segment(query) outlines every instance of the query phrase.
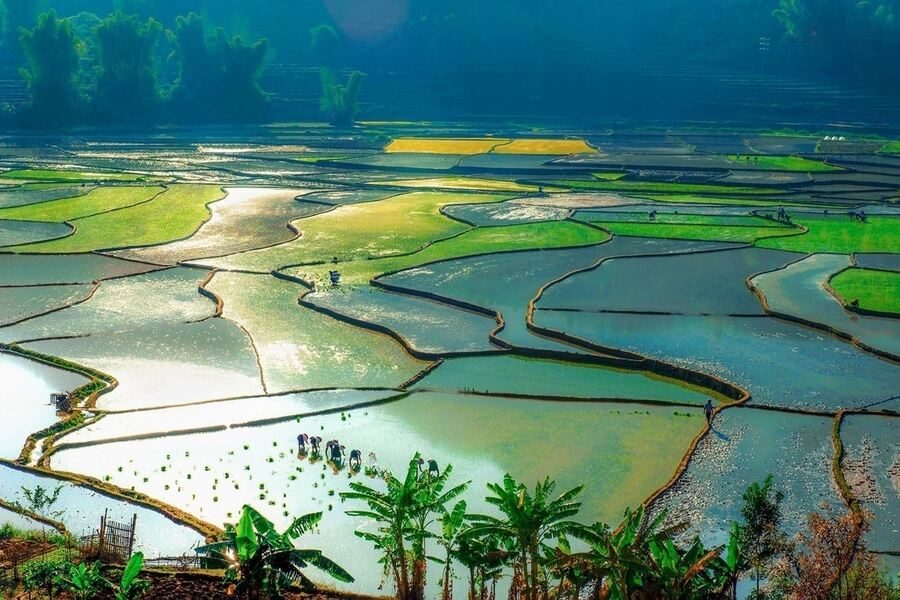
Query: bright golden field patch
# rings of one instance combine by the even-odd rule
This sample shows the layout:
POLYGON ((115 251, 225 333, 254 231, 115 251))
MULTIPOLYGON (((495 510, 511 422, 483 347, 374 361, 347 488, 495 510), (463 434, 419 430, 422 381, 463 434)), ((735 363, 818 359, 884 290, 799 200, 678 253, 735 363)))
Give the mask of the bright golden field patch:
POLYGON ((480 138, 398 138, 391 141, 385 148, 385 152, 392 153, 417 153, 466 155, 487 153, 499 144, 509 143, 510 139, 480 138))
POLYGON ((581 139, 515 139, 508 143, 496 146, 492 152, 499 154, 540 155, 562 155, 592 153, 599 152, 581 139))
POLYGON ((597 153, 598 151, 580 139, 554 139, 544 138, 522 139, 487 138, 395 138, 384 148, 387 153, 422 153, 468 155, 488 153, 526 155, 564 155, 586 153, 597 153))

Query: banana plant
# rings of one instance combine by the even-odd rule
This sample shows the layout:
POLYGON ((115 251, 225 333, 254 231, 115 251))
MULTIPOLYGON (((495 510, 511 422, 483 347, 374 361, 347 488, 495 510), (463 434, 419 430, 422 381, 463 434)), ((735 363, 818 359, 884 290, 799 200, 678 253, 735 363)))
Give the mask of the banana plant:
POLYGON ((116 600, 136 600, 142 597, 150 586, 150 581, 137 578, 142 569, 144 557, 142 553, 139 552, 132 555, 129 560, 118 583, 113 582, 106 580, 107 585, 112 589, 116 600))
POLYGON ((106 581, 101 574, 101 566, 99 560, 89 567, 84 563, 68 565, 66 571, 60 578, 64 588, 72 595, 75 600, 89 600, 99 594, 105 586, 106 581))
POLYGON ((647 594, 652 588, 660 600, 700 600, 712 594, 717 588, 717 580, 711 573, 709 568, 719 555, 721 548, 707 550, 697 537, 685 550, 680 549, 671 538, 650 538, 647 543, 649 558, 648 580, 643 593, 647 594))
POLYGON ((742 575, 750 570, 752 566, 745 553, 739 525, 732 521, 731 529, 724 558, 719 558, 712 566, 720 578, 719 584, 722 595, 729 600, 734 600, 737 596, 737 584, 742 575))
POLYGON ((420 472, 421 457, 417 452, 410 462, 405 476, 402 481, 389 472, 385 474, 386 491, 380 491, 359 482, 350 483, 351 491, 340 494, 343 499, 363 501, 369 508, 364 510, 347 510, 348 515, 369 519, 377 524, 377 533, 357 531, 356 535, 373 543, 383 554, 381 562, 394 576, 397 595, 404 600, 422 600, 424 596, 427 541, 436 537, 431 531, 436 515, 443 514, 448 503, 460 496, 468 488, 468 482, 446 489, 453 468, 449 464, 443 472, 436 475, 420 472))
POLYGON ((452 559, 459 541, 459 534, 463 530, 467 505, 465 500, 461 500, 448 512, 445 508, 440 518, 441 526, 441 534, 437 541, 440 546, 444 549, 443 570, 441 578, 442 600, 452 600, 452 580, 453 576, 452 559))
POLYGON ((298 583, 308 588, 313 588, 312 582, 305 574, 303 570, 312 565, 338 581, 349 583, 355 580, 346 570, 317 550, 311 549, 299 549, 294 546, 295 539, 312 530, 321 520, 322 512, 312 513, 297 517, 284 532, 278 532, 271 521, 249 505, 245 505, 237 525, 227 524, 221 541, 197 548, 197 554, 208 556, 212 563, 224 566, 226 570, 226 581, 233 583, 239 595, 253 600, 258 599, 263 591, 276 597, 284 587, 292 583, 298 583))
POLYGON ((581 503, 574 500, 583 490, 583 484, 554 497, 555 482, 548 478, 536 484, 533 496, 524 484, 518 482, 507 474, 501 484, 488 484, 488 489, 494 494, 487 497, 486 501, 496 507, 502 514, 501 518, 485 515, 468 515, 473 524, 466 536, 494 535, 514 541, 518 559, 515 569, 522 580, 525 600, 537 600, 547 594, 547 584, 545 568, 545 550, 551 547, 551 543, 568 535, 575 535, 584 530, 584 526, 571 520, 579 511, 581 503))

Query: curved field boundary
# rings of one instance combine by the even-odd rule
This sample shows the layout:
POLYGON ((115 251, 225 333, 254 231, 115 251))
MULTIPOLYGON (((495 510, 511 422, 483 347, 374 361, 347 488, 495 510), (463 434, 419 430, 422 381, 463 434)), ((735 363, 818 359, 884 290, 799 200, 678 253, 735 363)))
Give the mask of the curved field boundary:
MULTIPOLYGON (((212 217, 212 213, 210 205, 225 199, 227 195, 226 187, 219 187, 219 191, 224 195, 208 202, 204 203, 207 213, 206 217, 201 221, 193 231, 186 235, 163 242, 152 244, 143 244, 120 246, 108 248, 98 248, 93 250, 92 253, 102 254, 125 250, 150 247, 173 243, 186 240, 194 236, 212 217)), ((130 208, 153 201, 163 193, 170 190, 169 186, 164 185, 164 190, 149 200, 132 206, 119 208, 113 210, 121 210, 125 208, 130 208)), ((114 211, 105 211, 109 213, 114 211)))
POLYGON ((432 372, 443 364, 445 359, 439 358, 438 360, 432 363, 410 378, 399 386, 400 390, 406 391, 410 388, 418 383, 428 376, 432 372))
MULTIPOLYGON (((782 270, 813 255, 809 254, 775 269, 754 274, 745 278, 745 285, 758 299, 766 314, 779 319, 823 331, 843 341, 848 342, 864 351, 871 353, 893 362, 900 363, 900 355, 876 348, 860 340, 855 336, 827 324, 771 309, 763 291, 753 284, 752 279, 760 275, 782 270)), ((843 272, 852 267, 847 267, 837 273, 843 272)), ((834 295, 829 286, 825 289, 834 295)), ((838 273, 829 276, 829 280, 838 273)))
MULTIPOLYGON (((526 325, 528 329, 555 340, 563 341, 577 347, 607 355, 593 357, 599 362, 636 370, 649 371, 661 376, 682 381, 712 390, 731 400, 733 402, 715 407, 711 419, 694 438, 684 454, 672 477, 644 500, 643 505, 648 509, 665 493, 675 485, 687 469, 699 444, 711 431, 715 417, 723 410, 740 406, 750 401, 751 397, 750 393, 732 382, 707 374, 690 370, 637 354, 603 346, 572 335, 536 325, 533 320, 534 308, 548 288, 577 274, 597 269, 607 260, 614 258, 628 258, 629 256, 606 257, 589 266, 569 272, 543 285, 529 303, 526 314, 526 325)), ((751 245, 739 245, 728 248, 721 248, 680 253, 687 254, 719 252, 740 249, 751 245)), ((657 256, 668 256, 679 253, 658 253, 657 256)), ((655 255, 637 255, 632 257, 636 258, 655 255)))
MULTIPOLYGON (((300 203, 320 205, 327 207, 325 210, 296 218, 289 221, 284 225, 293 234, 290 239, 271 243, 258 247, 240 251, 202 257, 198 257, 176 262, 181 266, 208 268, 210 267, 194 263, 197 261, 210 260, 243 254, 272 248, 293 242, 302 236, 302 232, 294 223, 310 217, 321 215, 336 209, 341 205, 317 201, 308 198, 305 196, 323 192, 310 192, 310 194, 298 194, 293 200, 300 203)), ((141 247, 146 248, 158 246, 163 246, 177 242, 177 240, 141 247)), ((212 217, 211 215, 196 231, 185 239, 189 239, 198 233, 199 231, 212 217)), ((227 191, 230 188, 223 188, 227 191)))
POLYGON ((218 271, 217 269, 211 269, 198 286, 198 293, 203 296, 211 300, 215 306, 215 313, 196 322, 201 322, 213 318, 217 318, 222 316, 224 304, 222 298, 206 288, 218 271))
POLYGON ((842 463, 845 453, 840 433, 841 426, 846 412, 842 410, 835 415, 832 428, 832 443, 833 447, 832 468, 832 476, 843 500, 851 512, 853 521, 852 540, 854 551, 848 554, 838 567, 837 571, 826 584, 826 589, 831 590, 836 586, 842 576, 851 566, 856 554, 856 550, 863 533, 863 525, 864 517, 858 501, 846 480, 842 468, 842 463))
MULTIPOLYGON (((62 221, 62 223, 70 227, 72 229, 65 235, 50 239, 7 246, 2 247, 5 249, 14 248, 19 246, 34 245, 64 239, 73 236, 77 233, 77 225, 75 222, 79 220, 133 208, 152 201, 159 197, 169 189, 166 185, 161 185, 161 190, 148 199, 144 200, 125 206, 118 207, 62 221)), ((81 254, 100 252, 96 250, 87 252, 81 254)), ((46 255, 42 253, 26 253, 29 254, 46 255)), ((68 254, 80 254, 78 253, 65 253, 68 254)), ((157 187, 155 186, 145 186, 148 187, 157 187)), ((48 254, 56 254, 54 253, 45 253, 48 254)))
MULTIPOLYGON (((571 308, 538 307, 534 310, 536 311, 570 313, 600 314, 618 314, 635 315, 668 316, 711 316, 716 313, 700 313, 694 314, 690 313, 667 311, 629 310, 623 309, 593 309, 571 308)), ((766 315, 751 313, 726 313, 722 316, 736 318, 765 318, 766 315)))
POLYGON ((54 451, 53 449, 58 440, 68 435, 95 423, 105 417, 105 415, 92 412, 90 417, 82 419, 80 423, 75 424, 73 427, 67 427, 45 438, 41 445, 41 454, 34 464, 39 467, 49 469, 49 459, 54 451))
POLYGON ((0 288, 42 287, 63 286, 84 285, 99 282, 116 280, 152 272, 173 268, 173 265, 165 265, 137 259, 126 259, 96 251, 81 253, 66 252, 62 253, 48 253, 26 252, 19 253, 0 250, 0 256, 6 255, 15 256, 55 257, 78 256, 83 256, 87 254, 94 254, 106 258, 110 258, 121 261, 145 265, 158 268, 138 273, 129 273, 107 277, 101 277, 93 280, 58 283, 25 284, 17 285, 8 285, 0 284, 0 288))
POLYGON ((567 216, 562 219, 543 219, 518 223, 501 223, 485 225, 472 222, 458 216, 447 213, 445 209, 451 207, 486 206, 490 206, 494 205, 498 206, 518 200, 526 200, 533 197, 543 197, 538 193, 526 193, 528 192, 494 203, 484 203, 468 202, 447 204, 440 207, 439 212, 447 218, 464 224, 474 228, 485 227, 505 227, 520 224, 526 224, 557 222, 566 220, 579 223, 593 227, 593 223, 574 218, 574 213, 580 209, 561 207, 567 211, 567 216))
MULTIPOLYGON (((84 196, 100 187, 96 184, 89 187, 82 188, 80 182, 69 185, 62 184, 58 187, 45 189, 66 189, 70 188, 79 192, 68 196, 61 196, 57 198, 52 198, 20 205, 4 207, 2 208, 17 208, 20 206, 34 206, 59 200, 78 198, 84 196)), ((23 191, 27 192, 28 190, 22 190, 25 184, 21 183, 13 186, 5 186, 1 188, 3 192, 12 191, 23 191)))
POLYGON ((391 403, 401 400, 409 396, 411 392, 401 391, 394 395, 384 398, 342 406, 311 411, 276 417, 249 420, 223 425, 200 426, 172 432, 162 432, 158 431, 145 433, 114 437, 98 441, 70 442, 65 442, 55 445, 47 454, 48 458, 59 451, 117 443, 184 436, 225 431, 231 429, 265 426, 293 421, 299 418, 322 416, 341 413, 345 411, 364 409, 391 403))
MULTIPOLYGON (((856 263, 855 254, 851 256, 852 265, 841 270, 829 276, 824 285, 824 289, 838 301, 845 310, 865 316, 870 316, 874 317, 900 319, 900 313, 884 311, 880 311, 853 306, 846 302, 843 297, 836 292, 831 285, 832 279, 845 272, 853 268, 857 268, 856 263)), ((883 269, 876 269, 866 268, 866 270, 895 273, 897 272, 883 269)))
MULTIPOLYGON (((387 326, 347 315, 339 311, 307 301, 304 297, 313 292, 307 289, 298 299, 298 304, 318 313, 342 322, 388 336, 400 344, 408 354, 417 359, 428 361, 434 361, 438 359, 492 355, 498 351, 484 350, 432 352, 417 349, 402 334, 387 326)), ((389 291, 385 293, 394 293, 389 291)))
POLYGON ((0 507, 11 512, 15 513, 34 521, 51 527, 59 533, 66 536, 69 532, 63 523, 45 517, 16 504, 0 499, 0 507))
POLYGON ((84 488, 112 499, 140 506, 158 513, 179 525, 185 526, 208 538, 221 534, 221 529, 169 504, 164 503, 138 492, 127 490, 95 478, 78 474, 42 468, 30 467, 0 458, 0 464, 10 468, 34 475, 48 477, 84 488))
MULTIPOLYGON (((29 320, 58 312, 81 304, 91 299, 99 288, 101 284, 100 280, 91 284, 92 286, 88 294, 84 297, 68 303, 47 310, 43 312, 24 317, 10 322, 0 323, 0 327, 7 327, 17 325, 29 320)), ((49 286, 16 286, 19 287, 51 287, 49 286)), ((84 284, 70 284, 73 285, 86 285, 84 284)))
MULTIPOLYGON (((452 221, 460 223, 470 228, 443 237, 431 240, 416 249, 406 252, 395 253, 379 256, 369 256, 364 258, 341 261, 335 264, 339 265, 346 262, 395 258, 414 255, 438 243, 453 239, 459 237, 480 227, 481 226, 471 224, 465 221, 443 213, 442 207, 452 205, 454 203, 443 205, 438 209, 439 214, 452 221)), ((330 263, 324 259, 319 261, 308 261, 300 263, 291 263, 277 267, 274 271, 281 271, 287 269, 321 265, 330 263)), ((388 197, 393 198, 405 194, 396 194, 388 197)), ((481 191, 479 195, 489 195, 481 191)), ((408 193, 415 193, 419 190, 415 190, 408 193)), ((499 196, 503 196, 503 194, 495 194, 499 196)))
POLYGON ((224 302, 222 298, 210 290, 206 287, 220 270, 212 269, 200 284, 198 290, 200 294, 212 300, 215 304, 216 308, 215 313, 196 322, 202 322, 214 318, 220 318, 230 322, 238 327, 245 335, 249 341, 254 354, 255 360, 259 373, 260 381, 264 394, 268 395, 268 389, 265 379, 264 372, 258 349, 254 339, 250 333, 243 325, 223 316, 224 302))
MULTIPOLYGON (((10 344, 0 343, 0 352, 6 352, 53 367, 58 368, 79 374, 93 381, 99 381, 105 384, 104 388, 91 394, 91 396, 101 395, 110 391, 118 385, 118 381, 112 376, 97 370, 63 359, 24 348, 15 343, 10 344)), ((90 405, 90 395, 84 399, 86 407, 90 405)), ((71 336, 75 338, 84 336, 71 336)))
MULTIPOLYGON (((501 392, 481 391, 473 389, 464 388, 457 390, 449 391, 453 394, 484 397, 528 400, 563 403, 604 404, 631 404, 643 406, 668 407, 674 407, 701 410, 701 405, 675 401, 620 397, 588 397, 566 396, 543 394, 533 394, 509 392, 501 392)), ((445 393, 449 390, 438 388, 431 388, 424 386, 415 390, 417 392, 445 393)))
POLYGON ((91 409, 94 413, 116 415, 137 413, 180 408, 191 406, 197 406, 251 399, 257 399, 263 397, 271 398, 297 394, 330 391, 345 391, 349 390, 358 391, 403 391, 398 388, 378 387, 355 387, 351 388, 341 387, 319 387, 293 390, 263 394, 252 394, 223 398, 218 398, 185 403, 124 409, 125 410, 91 409))
POLYGON ((16 462, 26 464, 31 460, 38 442, 43 438, 44 442, 42 449, 46 452, 57 438, 68 431, 78 428, 85 423, 82 409, 90 409, 94 407, 98 397, 115 389, 118 385, 118 381, 110 375, 66 360, 22 348, 15 344, 0 344, 0 352, 6 352, 56 368, 60 368, 86 377, 90 380, 72 392, 74 410, 62 419, 54 424, 39 431, 29 434, 16 462))
MULTIPOLYGON (((329 208, 321 212, 303 216, 288 222, 287 227, 296 234, 293 238, 257 248, 215 256, 179 262, 181 266, 204 268, 210 267, 193 262, 199 260, 206 260, 231 256, 238 256, 248 253, 273 248, 292 243, 303 236, 303 231, 293 223, 331 212, 347 205, 328 203, 309 199, 302 195, 298 195, 296 200, 313 204, 320 204, 329 208)), ((439 207, 438 212, 446 218, 466 225, 471 228, 442 238, 431 240, 420 247, 408 252, 404 252, 356 260, 372 260, 384 258, 394 258, 416 254, 436 243, 457 237, 472 230, 478 226, 444 213, 442 207, 461 203, 452 203, 439 207)), ((270 272, 278 278, 277 272, 287 269, 326 264, 330 261, 308 261, 300 263, 290 263, 278 266, 270 272)), ((371 202, 381 202, 405 195, 425 191, 417 189, 404 189, 388 195, 371 202)), ((257 271, 241 269, 219 268, 219 270, 230 272, 239 272, 251 274, 265 274, 271 271, 257 271)), ((508 194, 475 190, 480 195, 493 195, 504 196, 508 194)), ((327 189, 312 193, 327 193, 327 189)), ((436 190, 441 193, 447 190, 436 190)), ((516 198, 512 195, 509 199, 516 198)), ((309 286, 307 282, 302 283, 309 286)))
MULTIPOLYGON (((0 246, 3 249, 11 249, 20 246, 55 241, 69 237, 75 233, 75 225, 65 220, 62 224, 66 225, 70 229, 62 235, 14 244, 4 245, 0 246)), ((21 223, 33 223, 55 225, 61 224, 60 222, 50 221, 16 220, 18 219, 0 219, 2 221, 21 223)))
MULTIPOLYGON (((526 315, 526 325, 536 335, 584 350, 588 350, 590 354, 517 346, 500 339, 497 335, 506 327, 502 313, 481 306, 428 292, 387 283, 379 279, 411 269, 472 256, 436 260, 384 273, 370 281, 370 285, 392 292, 420 297, 494 318, 499 325, 489 334, 489 340, 499 347, 525 357, 556 360, 618 368, 629 371, 642 371, 649 375, 656 375, 666 380, 673 380, 713 392, 731 400, 738 399, 749 393, 729 383, 704 374, 668 365, 664 372, 658 372, 648 366, 650 359, 634 353, 593 345, 589 348, 584 345, 592 343, 574 338, 561 337, 550 329, 547 334, 534 326, 531 320, 535 304, 547 288, 577 273, 595 269, 608 259, 621 258, 714 252, 734 250, 752 246, 744 244, 727 247, 678 253, 663 253, 644 255, 627 255, 606 257, 587 267, 570 272, 546 284, 539 289, 537 296, 530 301, 526 315), (690 378, 674 375, 672 369, 691 374, 690 378)), ((533 248, 520 250, 498 251, 473 255, 479 256, 508 253, 539 251, 533 248)), ((608 239, 594 245, 606 244, 613 238, 612 234, 608 239)), ((602 227, 593 227, 605 231, 602 227)), ((666 364, 656 360, 661 365, 666 364)))

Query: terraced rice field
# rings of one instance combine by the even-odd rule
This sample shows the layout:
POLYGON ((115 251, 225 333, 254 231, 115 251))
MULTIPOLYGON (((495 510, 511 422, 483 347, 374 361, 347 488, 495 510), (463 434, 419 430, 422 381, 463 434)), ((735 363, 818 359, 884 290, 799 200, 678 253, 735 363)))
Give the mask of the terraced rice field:
POLYGON ((59 158, 33 159, 42 149, 3 156, 0 216, 0 406, 10 434, 0 438, 0 458, 26 464, 0 463, 0 500, 16 501, 21 487, 81 475, 80 486, 63 479, 67 526, 89 530, 105 509, 123 521, 138 512, 138 546, 151 555, 179 555, 237 514, 244 502, 257 505, 281 527, 294 515, 321 509, 326 515, 310 545, 338 558, 358 579, 344 590, 375 594, 380 582, 373 547, 349 533, 359 526, 339 501, 350 480, 382 485, 362 473, 297 454, 299 432, 338 440, 396 473, 418 451, 470 479, 469 511, 486 510, 483 488, 507 473, 530 484, 549 475, 564 489, 585 482, 583 519, 616 523, 625 507, 642 505, 689 519, 689 534, 719 545, 739 510, 742 488, 771 474, 785 497, 785 530, 794 534, 822 501, 846 512, 855 499, 874 515, 866 542, 885 557, 896 552, 898 366, 900 211, 888 199, 900 186, 900 160, 887 153, 855 159, 815 152, 817 139, 731 134, 550 134, 542 137, 418 125, 414 138, 385 124, 354 129, 346 138, 307 131, 296 142, 198 143, 181 140, 124 151, 103 141, 69 148, 64 168, 59 158), (84 425, 48 439, 44 430, 71 416, 56 413, 47 396, 84 386, 87 399, 73 407, 84 425), (834 463, 833 431, 845 446, 844 460, 834 463), (852 498, 835 485, 836 467, 849 483, 852 498), (708 400, 719 409, 708 427, 702 411, 708 400))

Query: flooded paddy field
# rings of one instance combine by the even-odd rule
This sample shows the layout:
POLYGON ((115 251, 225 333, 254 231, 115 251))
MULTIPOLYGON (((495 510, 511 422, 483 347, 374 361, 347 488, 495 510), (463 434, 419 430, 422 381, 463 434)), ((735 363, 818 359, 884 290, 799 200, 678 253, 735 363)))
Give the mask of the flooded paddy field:
MULTIPOLYGON (((820 151, 817 138, 738 133, 590 131, 543 136, 430 123, 410 129, 360 126, 344 136, 306 127, 263 130, 245 139, 192 139, 186 134, 125 144, 72 142, 65 150, 0 148, 7 183, 0 192, 0 402, 9 434, 0 439, 0 458, 50 470, 33 472, 0 463, 0 501, 16 502, 23 486, 54 486, 53 473, 86 481, 62 480, 66 526, 80 534, 95 527, 104 510, 120 521, 138 513, 138 546, 151 556, 189 554, 208 527, 221 528, 249 502, 282 527, 299 514, 323 510, 322 526, 302 540, 338 559, 358 580, 346 590, 378 593, 377 554, 351 531, 371 525, 347 515, 340 495, 352 481, 383 488, 382 480, 298 452, 298 434, 334 439, 400 475, 416 451, 472 485, 464 495, 470 512, 490 511, 485 486, 508 474, 531 485, 549 476, 563 489, 586 483, 581 520, 617 524, 626 506, 687 517, 691 533, 711 544, 723 543, 747 486, 769 475, 784 494, 785 532, 802 531, 808 513, 827 503, 843 514, 851 507, 835 480, 833 434, 837 413, 845 455, 837 466, 861 506, 873 514, 866 543, 889 562, 898 528, 897 413, 900 409, 899 322, 891 310, 900 246, 896 204, 896 159, 844 160, 820 151), (58 412, 49 395, 88 386, 69 411, 58 412), (716 408, 708 427, 703 407, 716 408)), ((28 519, 0 511, 0 522, 28 519)))

